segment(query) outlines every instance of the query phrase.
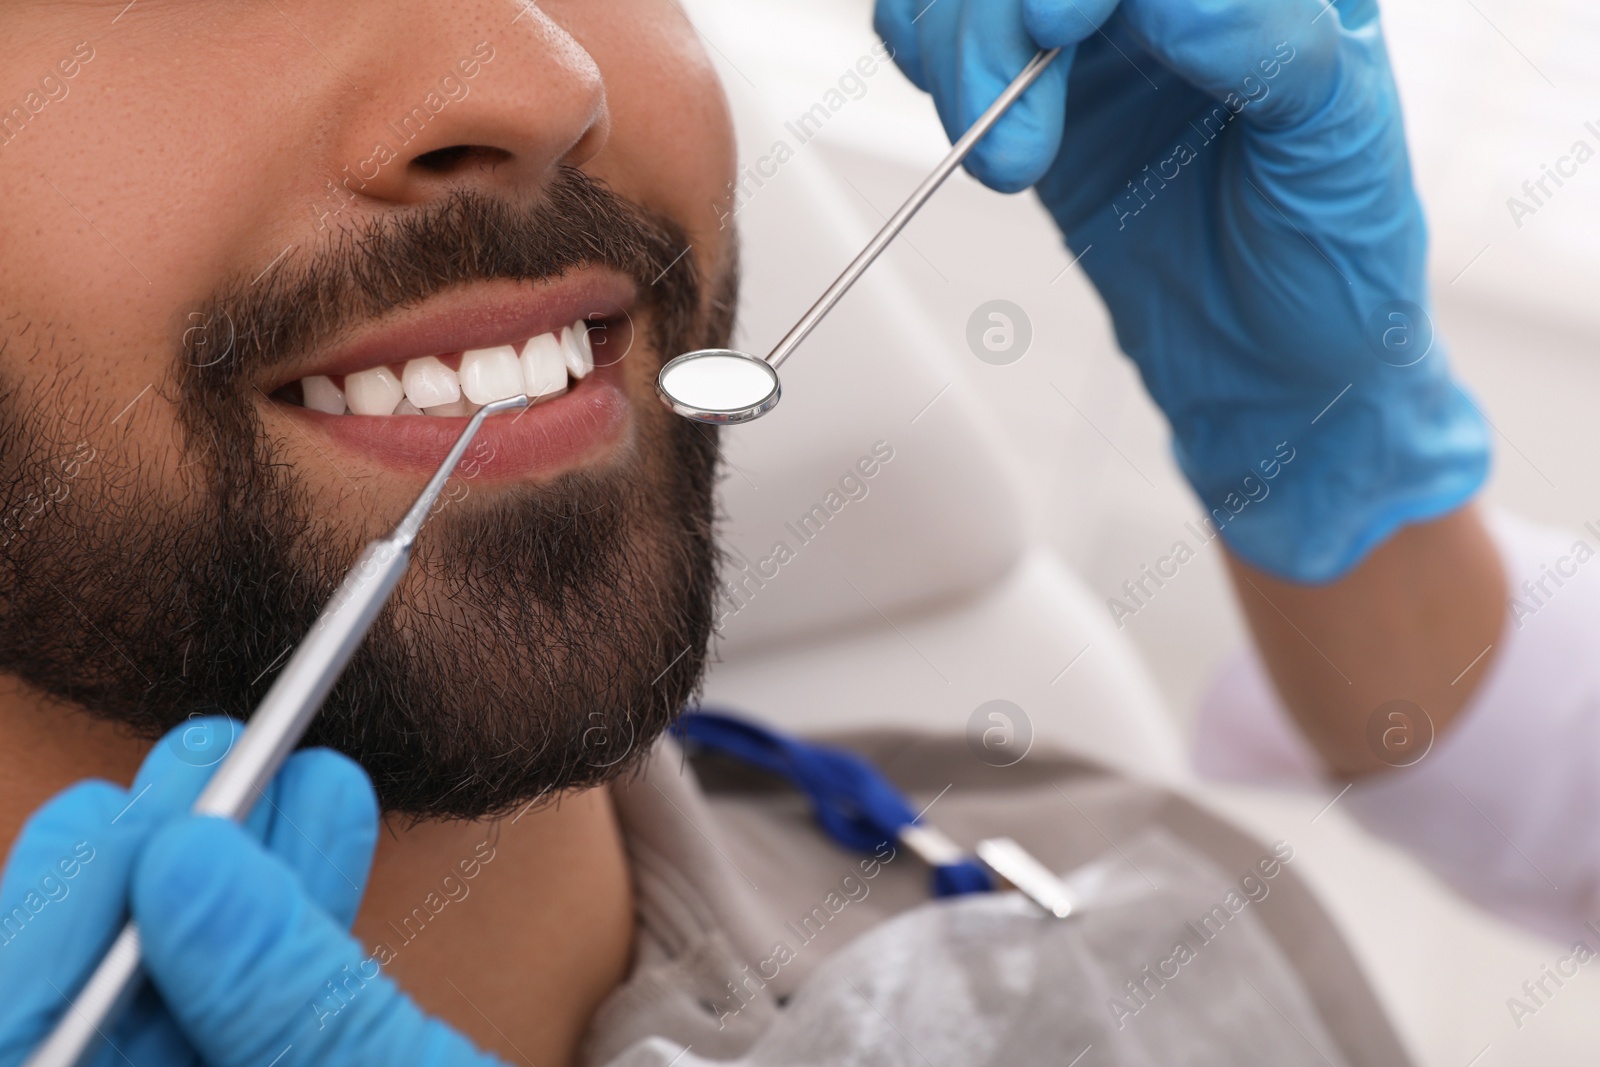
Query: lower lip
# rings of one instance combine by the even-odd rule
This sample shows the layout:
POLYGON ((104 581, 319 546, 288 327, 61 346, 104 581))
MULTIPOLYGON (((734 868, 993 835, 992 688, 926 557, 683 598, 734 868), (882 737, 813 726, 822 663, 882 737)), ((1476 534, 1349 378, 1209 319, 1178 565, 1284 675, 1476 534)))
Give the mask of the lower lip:
MULTIPOLYGON (((630 421, 630 405, 622 384, 620 361, 607 367, 599 367, 560 396, 517 412, 495 415, 485 420, 457 469, 458 475, 484 481, 535 480, 548 478, 597 461, 623 437, 630 421)), ((469 417, 333 415, 283 403, 285 413, 331 439, 337 447, 398 473, 427 476, 436 471, 467 425, 469 417)))

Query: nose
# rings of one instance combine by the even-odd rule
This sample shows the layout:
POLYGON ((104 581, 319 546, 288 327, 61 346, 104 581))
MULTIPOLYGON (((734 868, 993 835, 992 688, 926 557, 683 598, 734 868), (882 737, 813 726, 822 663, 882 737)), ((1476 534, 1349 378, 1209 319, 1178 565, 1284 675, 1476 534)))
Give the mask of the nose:
MULTIPOLYGON (((594 58, 569 32, 533 4, 417 3, 380 4, 382 30, 367 37, 365 62, 350 75, 362 91, 352 91, 329 144, 328 206, 418 205, 459 190, 519 198, 537 194, 563 165, 580 166, 595 156, 607 142, 611 125, 604 83, 594 58)), ((322 210, 318 221, 327 226, 329 211, 322 210)))

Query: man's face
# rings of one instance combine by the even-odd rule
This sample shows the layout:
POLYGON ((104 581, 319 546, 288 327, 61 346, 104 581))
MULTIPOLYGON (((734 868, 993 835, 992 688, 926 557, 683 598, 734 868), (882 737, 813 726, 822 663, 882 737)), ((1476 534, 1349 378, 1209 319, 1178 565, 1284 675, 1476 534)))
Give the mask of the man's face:
POLYGON ((372 772, 386 807, 422 814, 481 815, 536 793, 601 781, 647 744, 697 685, 710 626, 712 434, 671 415, 652 395, 662 357, 726 341, 735 275, 731 234, 717 220, 735 158, 724 99, 694 33, 674 0, 455 0, 451 3, 173 0, 19 0, 0 6, 0 551, 0 670, 148 735, 198 712, 247 715, 361 546, 396 523, 467 421, 449 388, 504 390, 507 372, 568 390, 520 414, 489 419, 423 534, 409 575, 318 719, 309 740, 346 749, 372 772), (586 320, 597 369, 585 376, 570 328, 586 320), (396 385, 425 411, 376 414, 396 385), (574 365, 551 380, 550 353, 565 344, 574 365))

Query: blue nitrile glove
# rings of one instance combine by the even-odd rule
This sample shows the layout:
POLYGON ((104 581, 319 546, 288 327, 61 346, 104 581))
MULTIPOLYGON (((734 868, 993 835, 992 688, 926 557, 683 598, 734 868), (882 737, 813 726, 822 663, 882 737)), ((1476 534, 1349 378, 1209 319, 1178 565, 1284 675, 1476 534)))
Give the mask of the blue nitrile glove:
POLYGON ((370 783, 357 764, 329 750, 300 751, 285 763, 244 827, 216 818, 185 815, 240 725, 223 718, 186 723, 153 748, 131 790, 89 780, 60 793, 32 816, 12 849, 0 886, 0 1064, 20 1063, 48 1033, 131 911, 141 929, 149 984, 92 1061, 97 1067, 172 1067, 203 1062, 217 1067, 279 1067, 331 1064, 498 1064, 449 1027, 424 1015, 372 962, 347 932, 362 896, 377 834, 377 807, 370 783))
POLYGON ((910 79, 931 93, 952 138, 970 124, 1041 46, 1065 46, 1062 55, 969 156, 968 170, 994 188, 1013 192, 1034 184, 1112 313, 1119 341, 1172 424, 1177 460, 1234 551, 1248 562, 1286 578, 1317 583, 1339 577, 1403 524, 1441 516, 1469 500, 1487 476, 1488 437, 1482 416, 1451 378, 1442 346, 1433 343, 1425 275, 1426 229, 1412 183, 1400 109, 1374 2, 1364 0, 1148 0, 877 0, 876 25, 910 79))

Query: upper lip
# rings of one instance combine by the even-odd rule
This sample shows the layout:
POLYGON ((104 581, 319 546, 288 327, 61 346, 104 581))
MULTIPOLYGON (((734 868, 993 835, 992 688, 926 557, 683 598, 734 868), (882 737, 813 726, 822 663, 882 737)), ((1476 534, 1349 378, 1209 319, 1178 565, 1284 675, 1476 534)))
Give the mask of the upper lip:
POLYGON ((528 282, 494 281, 455 287, 369 325, 356 328, 353 336, 332 348, 306 357, 268 391, 313 375, 339 376, 431 355, 436 356, 518 342, 571 324, 580 319, 598 321, 628 312, 638 297, 638 283, 610 268, 581 267, 555 277, 528 282))

